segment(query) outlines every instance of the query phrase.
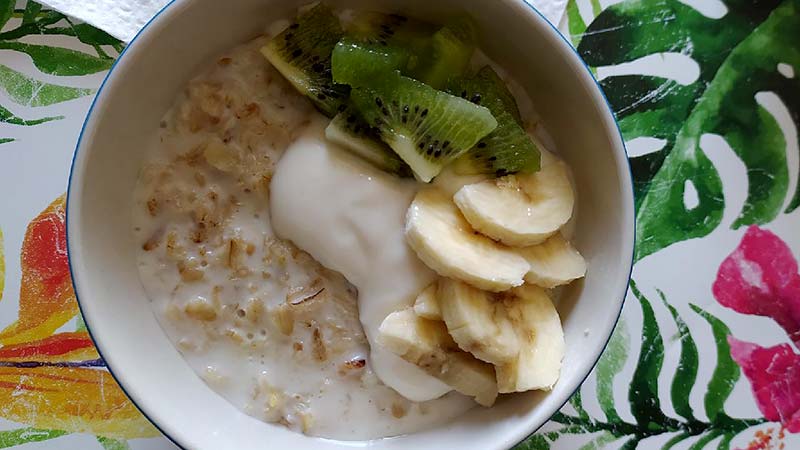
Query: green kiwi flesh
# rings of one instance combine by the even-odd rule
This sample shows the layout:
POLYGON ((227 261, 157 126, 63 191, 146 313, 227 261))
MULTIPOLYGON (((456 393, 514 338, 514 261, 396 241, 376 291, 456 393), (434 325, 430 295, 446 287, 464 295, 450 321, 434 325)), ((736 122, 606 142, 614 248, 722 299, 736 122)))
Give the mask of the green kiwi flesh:
POLYGON ((520 124, 517 105, 502 79, 488 66, 484 66, 476 75, 451 81, 448 86, 448 91, 472 102, 486 107, 490 110, 497 121, 497 128, 482 139, 455 162, 454 169, 458 174, 490 174, 501 176, 516 172, 531 173, 538 171, 540 167, 540 152, 537 146, 520 124))
POLYGON ((386 14, 367 11, 359 13, 347 27, 347 33, 358 40, 383 46, 400 46, 410 50, 412 54, 420 54, 427 45, 432 34, 437 30, 430 24, 398 14, 386 14))
POLYGON ((332 117, 344 108, 349 89, 347 86, 334 83, 331 72, 331 54, 335 45, 343 37, 343 30, 338 19, 328 7, 322 4, 318 4, 302 14, 288 28, 272 39, 261 50, 266 59, 299 91, 308 97, 320 111, 328 117, 332 117))
POLYGON ((477 31, 474 23, 468 16, 461 16, 451 20, 443 27, 433 34, 428 50, 418 68, 412 71, 411 76, 438 89, 444 87, 450 78, 461 76, 467 68, 474 52, 477 38, 477 31))
POLYGON ((369 126, 355 111, 349 109, 336 115, 325 130, 326 139, 344 147, 363 159, 381 169, 402 177, 412 176, 411 170, 408 166, 393 150, 380 140, 378 131, 369 126))
POLYGON ((394 72, 389 72, 369 87, 359 87, 352 90, 350 98, 352 103, 368 124, 379 132, 381 140, 388 144, 412 169, 416 178, 427 183, 438 174, 444 166, 471 148, 496 127, 497 122, 488 109, 431 87, 425 84, 394 72))
POLYGON ((409 59, 409 52, 399 46, 385 46, 365 41, 360 41, 350 37, 346 37, 337 43, 332 52, 331 61, 332 75, 335 82, 349 85, 353 87, 374 83, 375 79, 382 77, 384 72, 405 69, 409 59))

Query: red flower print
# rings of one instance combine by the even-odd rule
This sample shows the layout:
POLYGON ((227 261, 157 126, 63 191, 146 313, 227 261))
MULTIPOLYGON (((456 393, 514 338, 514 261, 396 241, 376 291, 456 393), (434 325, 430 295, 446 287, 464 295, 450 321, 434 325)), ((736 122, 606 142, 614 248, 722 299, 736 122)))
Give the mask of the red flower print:
POLYGON ((751 383, 754 395, 759 408, 766 419, 782 423, 790 433, 800 432, 800 355, 796 354, 788 344, 784 344, 767 348, 741 341, 729 335, 728 340, 731 350, 731 356, 741 368, 751 383))
POLYGON ((778 323, 788 334, 791 340, 800 347, 800 275, 798 275, 798 264, 787 245, 772 232, 753 226, 748 229, 739 246, 720 266, 713 288, 713 294, 719 303, 741 313, 770 317, 778 323))
MULTIPOLYGON (((719 303, 741 313, 773 318, 788 334, 789 338, 800 347, 800 278, 797 261, 784 241, 770 231, 753 226, 748 229, 736 250, 725 259, 719 269, 712 290, 716 299, 719 303)), ((788 343, 766 348, 728 336, 731 356, 741 368, 751 384, 756 403, 766 419, 779 422, 787 431, 795 433, 800 432, 800 357, 788 343)))

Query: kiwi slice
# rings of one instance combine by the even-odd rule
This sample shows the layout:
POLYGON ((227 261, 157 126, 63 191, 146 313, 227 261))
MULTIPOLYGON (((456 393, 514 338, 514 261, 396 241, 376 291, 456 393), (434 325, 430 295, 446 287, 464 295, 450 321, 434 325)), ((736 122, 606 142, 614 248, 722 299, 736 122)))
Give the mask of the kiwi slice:
POLYGON ((451 81, 448 86, 448 91, 488 108, 496 119, 498 124, 495 130, 481 139, 476 145, 457 160, 454 167, 456 172, 462 174, 492 174, 500 176, 518 172, 531 173, 540 169, 540 152, 537 146, 520 124, 518 109, 513 97, 502 80, 490 66, 484 66, 476 75, 451 81))
POLYGON ((422 59, 427 60, 430 49, 430 40, 436 29, 433 25, 398 14, 386 14, 374 12, 362 12, 356 16, 347 28, 347 33, 355 40, 376 46, 392 49, 400 49, 407 54, 408 58, 404 66, 399 68, 404 75, 411 75, 419 66, 422 59))
POLYGON ((477 38, 477 27, 469 16, 458 16, 448 21, 446 25, 433 34, 426 56, 417 69, 412 71, 411 76, 436 88, 441 88, 452 78, 461 76, 465 71, 474 52, 477 38))
POLYGON ((444 166, 471 148, 497 126, 497 122, 488 109, 463 99, 435 89, 425 84, 394 72, 390 72, 368 87, 357 87, 351 93, 351 102, 370 126, 378 130, 381 140, 388 144, 412 169, 416 178, 427 183, 439 173, 444 166))
POLYGON ((325 130, 326 138, 331 141, 344 147, 379 168, 402 177, 411 176, 411 170, 408 166, 393 150, 380 140, 378 131, 367 125, 356 111, 349 109, 336 115, 325 130))
POLYGON ((266 59, 302 93, 308 97, 323 114, 332 117, 345 107, 349 87, 334 83, 331 72, 331 52, 344 33, 338 19, 328 7, 323 4, 318 4, 299 16, 296 21, 285 30, 271 40, 261 50, 266 59))
POLYGON ((408 48, 418 55, 427 45, 432 34, 436 31, 435 27, 428 23, 409 18, 399 14, 386 14, 367 11, 359 13, 347 27, 347 33, 359 40, 383 46, 399 46, 408 48))
POLYGON ((331 63, 333 78, 335 82, 349 85, 354 87, 374 83, 376 78, 380 78, 384 72, 403 69, 407 66, 410 55, 408 51, 399 46, 385 46, 367 41, 361 41, 350 37, 346 37, 337 43, 332 52, 331 63))
MULTIPOLYGON (((476 73, 475 77, 485 92, 484 97, 489 101, 498 101, 502 103, 502 108, 511 114, 517 123, 522 125, 521 115, 518 106, 514 97, 503 80, 489 65, 483 67, 476 73)), ((499 105, 491 105, 483 104, 491 110, 495 111, 501 108, 499 105)))
POLYGON ((355 40, 384 49, 391 53, 405 52, 408 56, 406 63, 402 66, 396 67, 405 75, 419 80, 436 88, 442 88, 449 78, 462 75, 468 64, 474 51, 477 31, 475 24, 468 16, 462 15, 449 19, 443 27, 438 29, 432 25, 400 15, 369 12, 357 15, 347 31, 355 40))

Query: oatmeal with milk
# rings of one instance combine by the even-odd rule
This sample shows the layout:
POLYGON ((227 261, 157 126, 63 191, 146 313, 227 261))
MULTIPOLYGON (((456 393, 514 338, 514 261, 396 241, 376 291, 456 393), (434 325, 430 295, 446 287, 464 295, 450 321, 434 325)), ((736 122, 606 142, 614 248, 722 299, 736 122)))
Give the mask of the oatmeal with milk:
POLYGON ((584 276, 586 263, 560 231, 573 215, 574 196, 567 165, 548 153, 528 131, 532 114, 520 94, 523 114, 496 67, 474 48, 476 30, 470 19, 459 16, 439 27, 397 15, 348 12, 336 15, 322 4, 303 9, 294 23, 272 24, 273 32, 244 44, 217 58, 201 75, 191 80, 164 118, 136 185, 133 229, 139 244, 139 274, 163 329, 194 370, 214 390, 248 415, 314 436, 348 440, 372 439, 414 432, 442 425, 478 404, 489 408, 500 394, 551 388, 557 381, 564 350, 563 332, 550 290, 584 276))

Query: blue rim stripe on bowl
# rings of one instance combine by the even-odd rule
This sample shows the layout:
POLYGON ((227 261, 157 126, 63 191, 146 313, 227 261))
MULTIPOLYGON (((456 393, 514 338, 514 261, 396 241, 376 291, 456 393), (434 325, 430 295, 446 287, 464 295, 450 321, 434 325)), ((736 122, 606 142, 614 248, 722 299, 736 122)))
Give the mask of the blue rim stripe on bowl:
MULTIPOLYGON (((615 114, 605 94, 590 68, 580 55, 577 50, 561 32, 557 27, 544 17, 540 11, 527 1, 521 0, 527 7, 534 11, 539 18, 545 22, 572 51, 583 66, 593 81, 605 103, 617 129, 617 133, 625 153, 628 170, 627 171, 631 186, 630 196, 631 202, 635 202, 633 187, 633 176, 628 155, 628 150, 615 114)), ((603 345, 603 351, 599 353, 590 370, 582 377, 583 379, 573 392, 562 405, 550 414, 551 416, 564 407, 575 394, 579 391, 594 369, 605 351, 616 327, 621 317, 627 295, 628 288, 632 274, 635 251, 636 227, 636 215, 634 206, 633 223, 633 232, 634 242, 631 248, 630 263, 630 269, 627 277, 627 281, 615 322, 611 332, 603 345)), ((517 438, 516 442, 512 445, 508 447, 509 449, 523 442, 532 436, 548 422, 545 422, 535 429, 521 439, 517 438)))
MULTIPOLYGON (((103 80, 92 102, 82 125, 73 156, 70 168, 65 208, 66 212, 65 219, 65 233, 67 241, 67 248, 69 251, 69 219, 70 211, 69 207, 72 187, 72 178, 80 147, 83 140, 85 131, 99 98, 117 66, 131 47, 143 33, 147 29, 168 9, 180 0, 168 0, 170 1, 148 21, 125 47, 114 62, 103 80)), ((165 437, 176 446, 182 449, 187 448, 180 444, 177 440, 167 433, 145 413, 143 409, 133 400, 110 366, 106 364, 106 368, 127 398, 152 425, 165 437)), ((81 316, 84 317, 85 324, 90 337, 94 343, 98 353, 102 359, 106 360, 100 349, 96 344, 97 340, 93 337, 91 325, 84 315, 74 275, 71 254, 68 250, 67 254, 71 280, 81 316)))

